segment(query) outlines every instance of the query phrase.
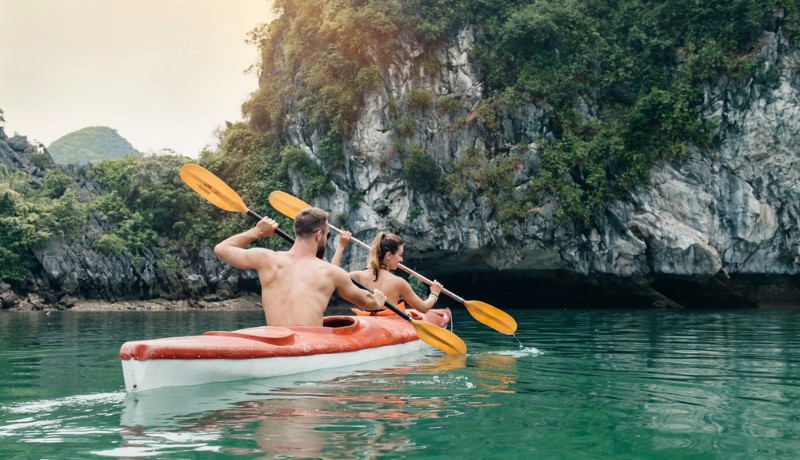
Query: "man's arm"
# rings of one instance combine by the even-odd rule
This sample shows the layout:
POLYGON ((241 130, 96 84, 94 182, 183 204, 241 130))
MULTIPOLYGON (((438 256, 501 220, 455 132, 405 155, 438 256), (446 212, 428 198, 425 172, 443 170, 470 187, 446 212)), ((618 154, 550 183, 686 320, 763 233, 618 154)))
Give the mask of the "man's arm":
POLYGON ((337 292, 342 298, 355 305, 366 310, 379 310, 384 309, 385 295, 379 290, 375 289, 371 294, 367 291, 360 288, 355 285, 346 271, 339 267, 332 267, 333 277, 337 292))
POLYGON ((253 228, 245 232, 233 236, 219 243, 214 249, 215 255, 223 261, 237 268, 244 269, 254 269, 264 262, 264 253, 270 251, 262 248, 244 249, 248 244, 262 237, 267 237, 273 235, 278 225, 275 221, 269 218, 264 218, 253 228))

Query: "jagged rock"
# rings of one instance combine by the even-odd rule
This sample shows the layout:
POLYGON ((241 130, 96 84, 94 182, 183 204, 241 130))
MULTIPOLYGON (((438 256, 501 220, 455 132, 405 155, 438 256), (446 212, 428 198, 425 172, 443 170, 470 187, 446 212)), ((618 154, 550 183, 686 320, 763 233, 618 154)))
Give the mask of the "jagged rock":
MULTIPOLYGON (((417 47, 409 43, 384 73, 385 88, 371 96, 345 146, 346 175, 336 181, 338 192, 313 203, 326 209, 347 209, 347 189, 363 190, 365 203, 342 224, 363 241, 370 241, 377 230, 389 229, 407 238, 406 258, 447 279, 451 287, 473 288, 478 281, 491 279, 499 288, 514 290, 513 282, 543 284, 560 288, 579 283, 634 293, 638 304, 666 308, 710 305, 757 306, 768 288, 748 288, 756 275, 761 286, 769 276, 777 285, 796 280, 800 272, 800 191, 795 182, 800 172, 800 101, 797 69, 800 56, 778 33, 765 33, 759 56, 761 65, 752 79, 734 80, 723 76, 706 87, 701 114, 720 142, 707 149, 693 148, 685 159, 655 165, 650 184, 639 187, 595 213, 593 227, 581 233, 553 224, 557 203, 544 203, 537 212, 502 229, 497 214, 484 197, 476 195, 457 201, 410 189, 400 176, 399 165, 380 156, 392 151, 393 138, 386 103, 391 98, 401 100, 424 81, 422 88, 434 94, 456 96, 465 100, 464 116, 483 96, 480 76, 467 57, 474 41, 469 27, 434 53, 443 68, 440 76, 421 80, 420 61, 413 58, 417 47), (778 70, 777 82, 767 77, 778 70), (557 273, 571 274, 565 282, 557 273)), ((459 150, 472 146, 511 151, 521 143, 529 146, 520 173, 532 177, 538 172, 538 146, 554 139, 548 129, 549 110, 532 104, 518 111, 498 113, 501 133, 493 137, 498 145, 486 146, 476 124, 467 123, 453 130, 447 115, 433 109, 416 118, 420 128, 410 141, 426 150, 445 169, 459 150)), ((293 113, 288 133, 306 132, 303 145, 311 153, 318 135, 299 123, 303 114, 293 113)), ((597 110, 594 101, 581 99, 575 104, 586 117, 593 117, 597 110)), ((350 269, 362 269, 363 257, 346 255, 345 262, 350 269)), ((581 294, 574 289, 563 297, 574 296, 574 305, 581 305, 581 294)), ((604 303, 605 293, 591 300, 595 305, 604 303)))
POLYGON ((20 300, 18 295, 14 292, 9 284, 0 282, 0 309, 11 309, 17 307, 20 300))

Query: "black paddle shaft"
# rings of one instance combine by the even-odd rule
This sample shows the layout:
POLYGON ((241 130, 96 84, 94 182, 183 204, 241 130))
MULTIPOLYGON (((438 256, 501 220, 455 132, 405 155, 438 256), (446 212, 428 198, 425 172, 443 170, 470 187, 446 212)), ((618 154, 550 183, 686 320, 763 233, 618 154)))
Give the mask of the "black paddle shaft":
MULTIPOLYGON (((383 304, 389 309, 409 322, 413 322, 411 318, 404 312, 386 300, 383 304)), ((276 234, 291 244, 294 244, 294 238, 290 236, 279 228, 275 229, 276 234)), ((262 217, 248 208, 247 214, 258 221, 262 220, 262 217)), ((358 287, 371 293, 371 290, 351 277, 351 281, 358 287)))

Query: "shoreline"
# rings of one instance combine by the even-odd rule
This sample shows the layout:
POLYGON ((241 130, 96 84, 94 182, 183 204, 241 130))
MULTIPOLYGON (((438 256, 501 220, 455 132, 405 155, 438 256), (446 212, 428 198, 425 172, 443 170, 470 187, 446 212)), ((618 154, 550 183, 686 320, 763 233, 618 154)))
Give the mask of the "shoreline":
POLYGON ((245 293, 238 297, 222 300, 188 299, 175 300, 158 298, 143 300, 125 300, 115 301, 92 299, 76 299, 72 298, 65 302, 58 304, 49 304, 42 302, 20 302, 14 307, 0 309, 0 315, 4 312, 54 312, 67 311, 84 312, 117 311, 250 311, 262 311, 260 295, 245 293))
POLYGON ((245 294, 235 298, 213 301, 198 299, 188 299, 174 300, 160 299, 138 300, 128 300, 113 302, 102 300, 77 300, 74 305, 65 311, 183 311, 196 310, 219 311, 262 311, 260 296, 253 294, 245 294))
MULTIPOLYGON (((221 300, 189 299, 171 300, 159 298, 144 300, 123 300, 114 302, 106 300, 80 300, 74 299, 67 308, 53 306, 48 304, 34 306, 29 303, 22 308, 9 308, 0 310, 0 314, 5 312, 63 312, 144 311, 248 311, 262 312, 261 296, 253 293, 244 293, 238 297, 221 300)), ((350 314, 350 304, 340 303, 328 306, 327 311, 329 315, 350 314)))

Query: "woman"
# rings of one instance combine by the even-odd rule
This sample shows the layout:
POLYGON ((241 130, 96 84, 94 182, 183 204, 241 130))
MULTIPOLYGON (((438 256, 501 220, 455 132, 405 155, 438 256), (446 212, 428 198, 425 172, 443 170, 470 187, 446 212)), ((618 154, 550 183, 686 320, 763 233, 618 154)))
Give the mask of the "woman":
MULTIPOLYGON (((396 270, 403 259, 403 243, 400 237, 394 234, 380 231, 372 243, 365 270, 350 272, 351 277, 362 284, 372 289, 377 289, 384 293, 388 302, 397 305, 401 296, 407 305, 423 313, 429 311, 437 301, 442 289, 442 284, 435 280, 430 286, 430 295, 424 300, 417 295, 406 280, 390 272, 396 270)), ((341 233, 336 251, 331 262, 335 265, 340 266, 343 253, 352 235, 346 231, 341 233)), ((389 309, 386 314, 393 314, 389 309)))

